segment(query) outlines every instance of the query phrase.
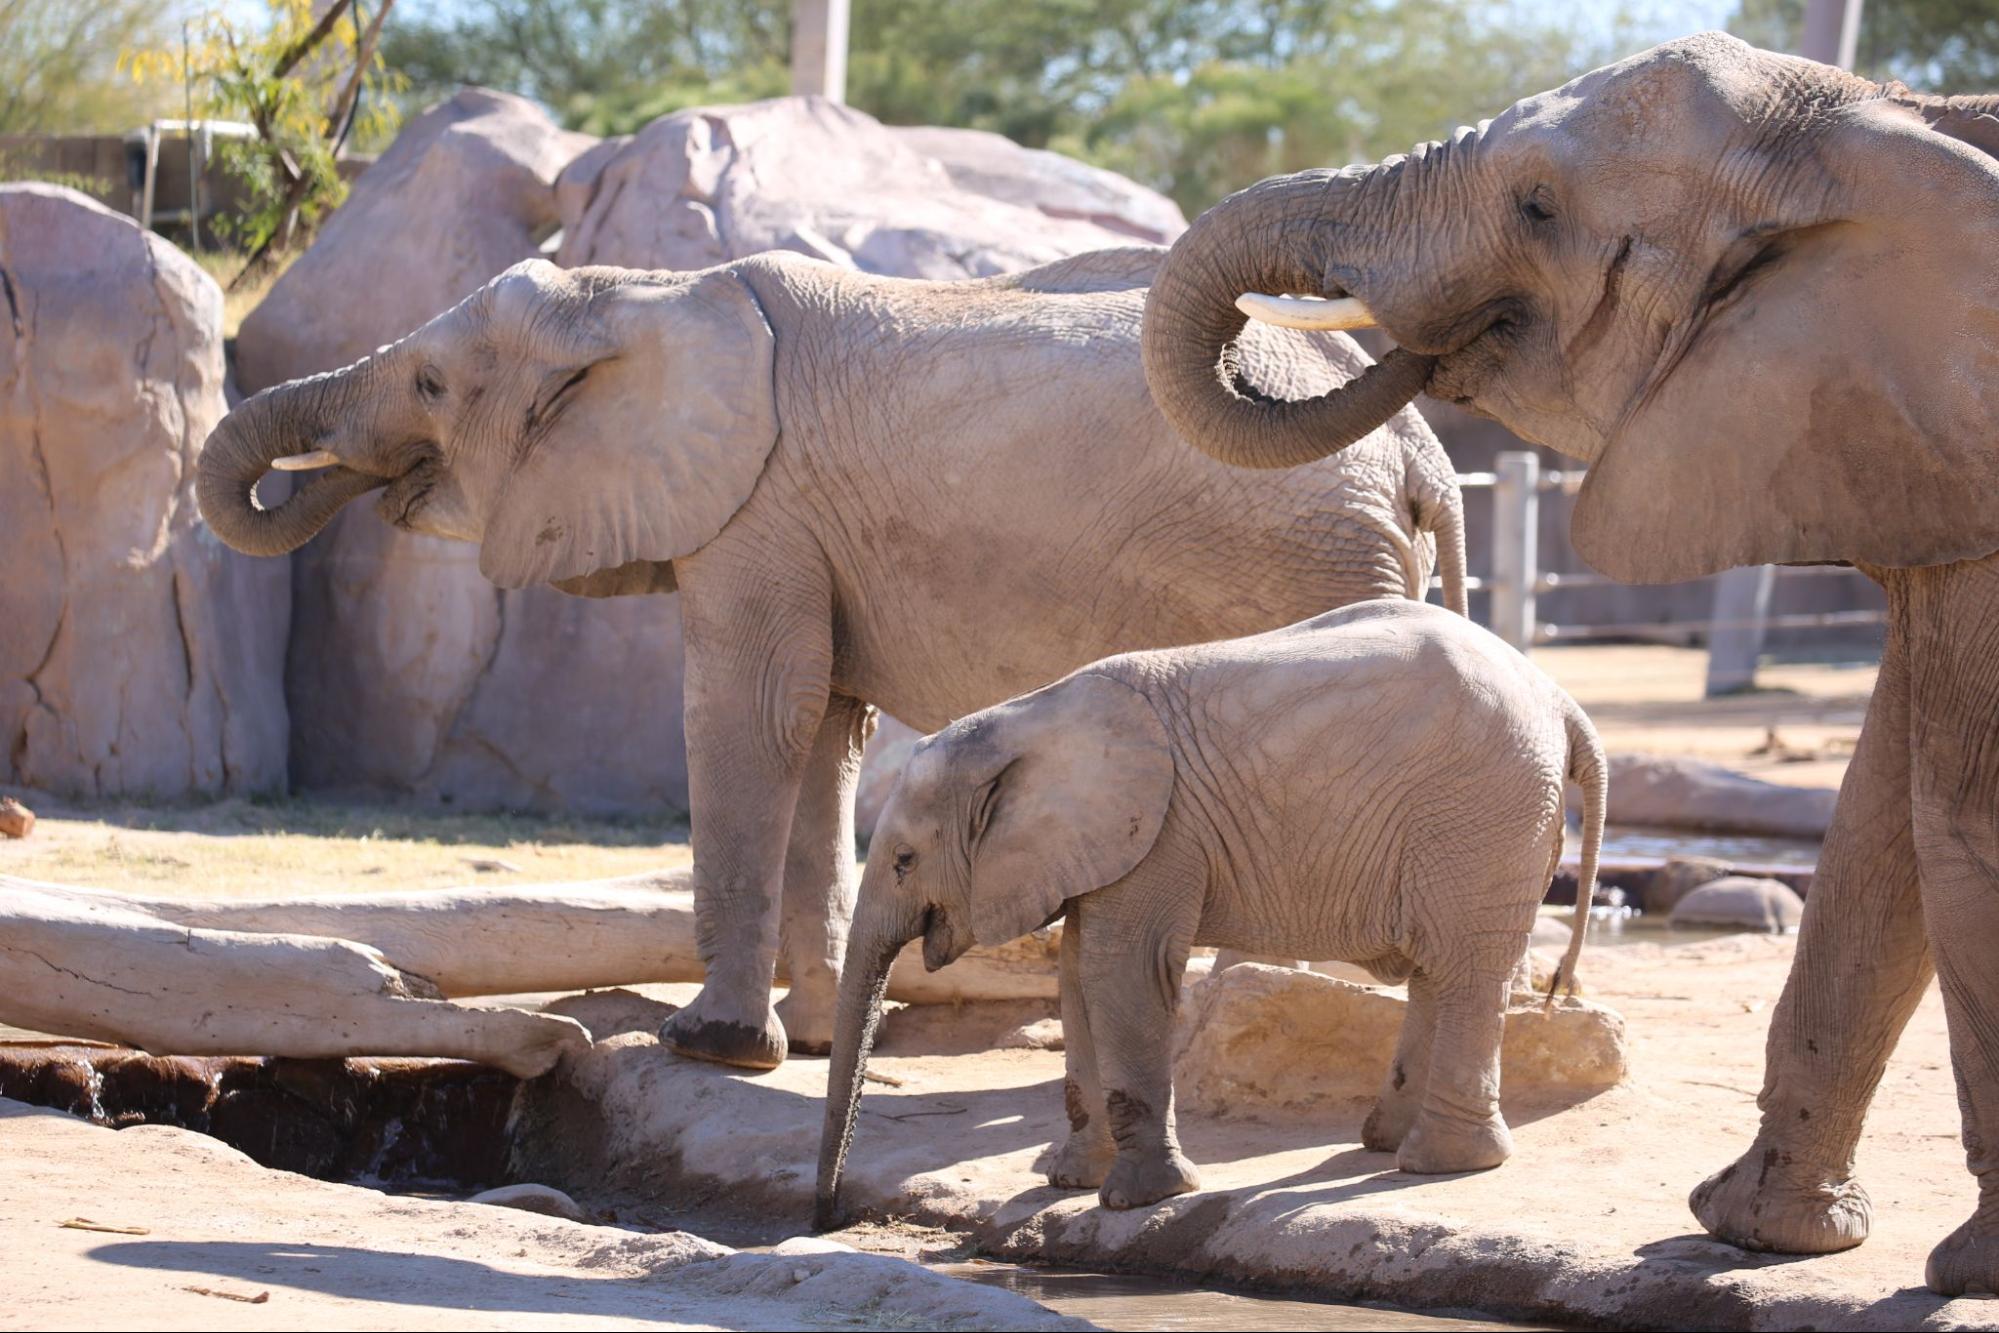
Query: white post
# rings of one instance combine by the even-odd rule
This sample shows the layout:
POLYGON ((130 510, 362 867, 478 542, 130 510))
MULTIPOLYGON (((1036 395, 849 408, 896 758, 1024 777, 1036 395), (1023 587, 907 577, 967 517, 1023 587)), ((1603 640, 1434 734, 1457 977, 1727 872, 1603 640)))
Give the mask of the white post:
POLYGON ((1497 455, 1495 472, 1493 526, 1491 613, 1493 631, 1511 645, 1523 651, 1534 644, 1537 626, 1539 457, 1531 451, 1506 451, 1497 455))
POLYGON ((834 102, 844 102, 850 7, 850 0, 793 0, 792 15, 791 61, 792 92, 796 95, 821 95, 834 102))
MULTIPOLYGON (((1774 584, 1775 568, 1765 566, 1731 569, 1718 576, 1712 601, 1706 695, 1711 698, 1748 689, 1755 685, 1757 664, 1766 634, 1766 622, 1774 584)), ((1812 59, 1850 69, 1854 59, 1863 0, 1807 0, 1800 53, 1812 59)))

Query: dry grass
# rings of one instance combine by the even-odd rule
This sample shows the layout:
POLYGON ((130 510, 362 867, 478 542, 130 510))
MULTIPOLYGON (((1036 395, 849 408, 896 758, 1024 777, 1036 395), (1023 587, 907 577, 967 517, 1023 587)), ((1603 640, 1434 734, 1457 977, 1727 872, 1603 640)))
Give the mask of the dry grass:
POLYGON ((20 842, 0 840, 0 874, 149 895, 251 897, 443 887, 474 882, 490 885, 599 878, 686 865, 692 862, 684 819, 605 820, 515 815, 472 815, 381 804, 230 800, 202 806, 75 805, 32 793, 20 794, 40 819, 32 836, 20 842), (502 862, 515 869, 478 869, 477 861, 502 862))

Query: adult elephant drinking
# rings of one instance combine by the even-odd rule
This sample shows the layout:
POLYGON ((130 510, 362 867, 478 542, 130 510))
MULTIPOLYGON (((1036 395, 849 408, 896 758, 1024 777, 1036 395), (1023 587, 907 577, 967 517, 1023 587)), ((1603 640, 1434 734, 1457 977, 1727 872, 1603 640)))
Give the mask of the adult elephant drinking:
MULTIPOLYGON (((793 255, 768 255, 689 274, 522 264, 400 342, 344 370, 278 387, 248 400, 218 427, 201 456, 198 498, 215 532, 239 550, 276 555, 306 542, 342 504, 381 486, 380 512, 403 528, 479 542, 481 571, 506 588, 544 582, 594 596, 679 590, 687 653, 685 698, 698 923, 707 984, 661 1033, 678 1052, 753 1069, 778 1065, 788 1048, 827 1049, 854 888, 853 787, 870 704, 929 730, 1117 651, 1244 635, 1366 598, 1423 594, 1438 563, 1452 607, 1464 607, 1461 505, 1450 459, 1412 412, 1339 459, 1284 477, 1234 472, 1185 448, 1150 403, 1138 357, 1144 289, 1165 252, 1136 248, 1088 255, 1011 277, 954 283, 875 278, 793 255), (253 489, 270 467, 324 470, 291 500, 265 510, 253 489), (769 1001, 780 953, 792 983, 780 1017, 769 1001)), ((1367 361, 1347 339, 1286 334, 1261 346, 1262 380, 1276 392, 1311 395, 1354 376, 1367 361)), ((630 707, 652 707, 647 679, 632 680, 630 707)))
POLYGON ((1376 166, 1275 178, 1223 201, 1176 244, 1151 291, 1143 347, 1148 378, 1167 417, 1204 450, 1238 465, 1288 466, 1361 434, 1423 387, 1591 464, 1574 516, 1574 544, 1598 569, 1633 582, 1677 581, 1748 563, 1853 561, 1885 586, 1892 617, 1879 683, 1806 911, 1796 961, 1769 1035, 1760 1135, 1745 1155, 1695 1190, 1692 1207, 1714 1234, 1752 1248, 1804 1253, 1845 1249, 1866 1237, 1870 1205, 1852 1170, 1863 1117, 1890 1050, 1934 970, 1940 975, 1979 1210, 1932 1254, 1928 1281, 1941 1293, 1999 1289, 1999 569, 1999 109, 1999 99, 1934 99, 1709 33, 1656 48, 1513 106, 1493 121, 1376 166), (1248 313, 1300 328, 1378 323, 1402 345, 1361 381, 1311 402, 1273 402, 1238 379, 1230 350, 1248 313))

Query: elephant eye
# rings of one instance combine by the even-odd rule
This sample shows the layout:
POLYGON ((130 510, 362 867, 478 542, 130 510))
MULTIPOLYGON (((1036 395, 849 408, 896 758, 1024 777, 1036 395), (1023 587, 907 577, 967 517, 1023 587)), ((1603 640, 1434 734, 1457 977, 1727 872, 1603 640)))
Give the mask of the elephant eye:
POLYGON ((1542 187, 1538 186, 1521 199, 1518 210, 1530 223, 1543 224, 1553 220, 1556 214, 1547 199, 1542 187))
POLYGON ((914 865, 916 858, 916 854, 914 850, 906 846, 899 846, 894 851, 892 864, 898 880, 902 879, 914 865))
POLYGON ((435 366, 425 365, 418 370, 416 380, 418 390, 425 398, 434 400, 443 397, 446 387, 441 373, 435 366))

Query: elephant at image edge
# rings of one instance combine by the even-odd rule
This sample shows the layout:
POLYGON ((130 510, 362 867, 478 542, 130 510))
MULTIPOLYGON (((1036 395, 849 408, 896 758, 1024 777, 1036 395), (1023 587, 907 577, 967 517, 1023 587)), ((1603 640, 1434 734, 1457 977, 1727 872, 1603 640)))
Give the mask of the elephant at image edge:
POLYGON ((1852 561, 1886 588, 1891 620, 1878 684, 1805 911, 1796 959, 1769 1032, 1759 1134, 1744 1156, 1693 1191, 1692 1208, 1713 1234, 1752 1249, 1815 1254, 1861 1243, 1871 1211, 1853 1164, 1864 1115, 1896 1039, 1934 971, 1940 979, 1978 1209, 1931 1254, 1927 1281, 1941 1294, 1999 1290, 1999 765, 1999 289, 1999 98, 1938 98, 1707 33, 1656 48, 1519 103, 1488 123, 1378 165, 1271 178, 1222 202, 1178 241, 1150 291, 1144 346, 1147 377, 1166 416, 1206 452, 1244 466, 1289 466, 1364 432, 1423 388, 1590 464, 1573 519, 1574 544, 1595 567, 1629 582, 1679 581, 1750 563, 1852 561), (1261 316, 1303 328, 1370 317, 1401 345, 1350 387, 1312 401, 1271 404, 1216 371, 1243 322, 1242 299, 1261 316))
MULTIPOLYGON (((1048 1171, 1056 1188, 1096 1188, 1109 1208, 1134 1208, 1198 1188, 1198 1174, 1178 1148, 1171 1071, 1175 1014, 1191 947, 1205 945, 1361 962, 1382 982, 1408 982, 1409 1002, 1397 1048, 1361 1137, 1408 1172, 1482 1171, 1506 1160, 1512 1139, 1499 1108, 1501 1039, 1512 981, 1564 844, 1564 779, 1580 785, 1585 804, 1578 884, 1594 885, 1608 776, 1600 741, 1581 709, 1547 676, 1485 629, 1435 606, 1374 600, 1254 637, 1109 658, 1038 691, 963 719, 919 745, 880 820, 861 887, 842 987, 819 1162, 816 1226, 830 1227, 891 962, 916 937, 933 971, 975 944, 1000 944, 1062 915, 1061 998, 1070 1133, 1048 1171)), ((1579 892, 1573 934, 1550 991, 1575 974, 1592 897, 1579 892)))
MULTIPOLYGON (((667 1021, 661 1039, 681 1053, 755 1069, 778 1065, 788 1049, 827 1050, 854 884, 853 789, 871 704, 927 730, 1113 652, 1257 632, 1365 598, 1422 595, 1438 562, 1452 607, 1463 610, 1463 521, 1453 465, 1413 411, 1343 458, 1281 476, 1247 474, 1204 458, 1175 437, 1149 400, 1138 353, 1144 290, 1164 250, 1103 251, 1008 277, 945 284, 868 276, 798 256, 770 254, 687 275, 523 263, 409 337, 345 369, 271 389, 239 406, 208 440, 197 489, 208 522, 234 548, 271 555, 301 546, 346 502, 380 486, 379 512, 404 529, 479 542, 481 571, 504 588, 544 582, 591 596, 678 590, 686 645, 685 697, 698 933, 708 978, 698 998, 667 1021), (325 470, 287 503, 263 510, 253 487, 276 462, 325 470), (780 954, 792 988, 776 1010, 769 1001, 780 954)), ((1341 335, 1273 334, 1251 356, 1261 383, 1277 394, 1315 394, 1358 373, 1367 359, 1341 335)))

